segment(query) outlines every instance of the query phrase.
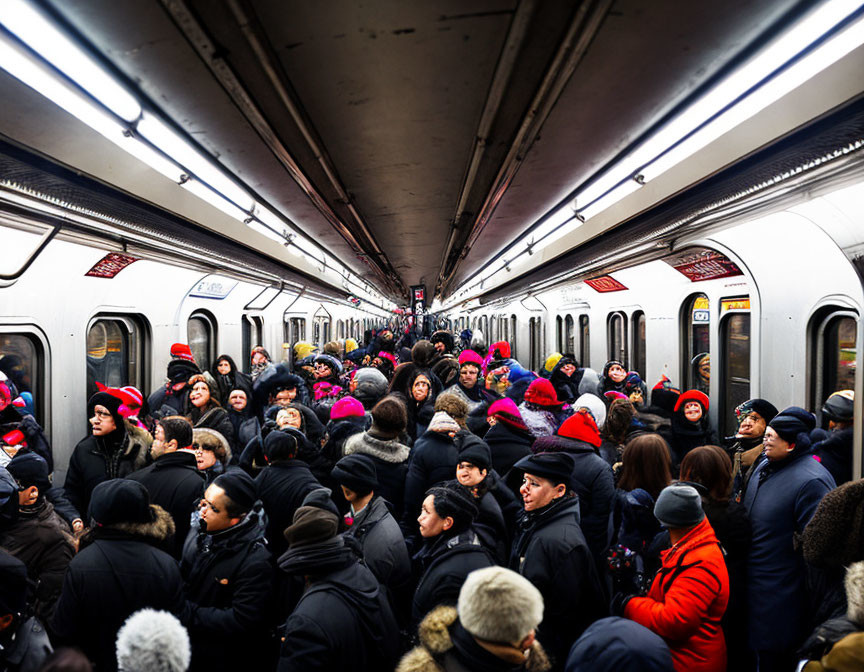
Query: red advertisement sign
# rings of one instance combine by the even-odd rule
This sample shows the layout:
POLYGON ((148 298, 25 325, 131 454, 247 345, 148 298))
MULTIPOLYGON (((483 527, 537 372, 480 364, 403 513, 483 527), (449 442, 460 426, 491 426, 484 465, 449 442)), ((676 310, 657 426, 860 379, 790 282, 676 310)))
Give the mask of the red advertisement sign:
POLYGON ((693 282, 743 275, 743 273, 735 263, 720 253, 712 250, 707 250, 696 257, 670 264, 677 270, 693 282))
POLYGON ((587 280, 584 282, 599 293, 603 293, 627 290, 628 288, 621 283, 610 276, 607 275, 596 278, 587 280))
POLYGON ((116 253, 108 253, 91 268, 84 276, 112 279, 122 270, 139 259, 127 255, 116 253))

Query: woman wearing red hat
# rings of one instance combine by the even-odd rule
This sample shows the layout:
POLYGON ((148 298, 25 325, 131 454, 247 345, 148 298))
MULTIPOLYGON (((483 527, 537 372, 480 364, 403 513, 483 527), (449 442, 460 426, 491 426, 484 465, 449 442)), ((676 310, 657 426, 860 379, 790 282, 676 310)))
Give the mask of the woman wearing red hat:
POLYGON ((672 453, 674 472, 676 474, 684 456, 691 450, 699 446, 717 444, 717 437, 708 417, 709 399, 707 395, 697 390, 689 390, 680 395, 675 405, 671 423, 671 437, 670 446, 672 453))

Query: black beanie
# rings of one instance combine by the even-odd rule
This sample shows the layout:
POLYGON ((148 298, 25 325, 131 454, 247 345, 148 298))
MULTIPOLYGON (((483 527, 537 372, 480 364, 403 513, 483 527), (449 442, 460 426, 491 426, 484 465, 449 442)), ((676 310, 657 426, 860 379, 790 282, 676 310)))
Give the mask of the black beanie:
POLYGON ((571 454, 560 452, 546 452, 527 456, 515 463, 514 468, 549 480, 555 485, 564 483, 568 489, 572 487, 575 461, 571 454))
POLYGON ((777 408, 772 404, 766 400, 759 398, 755 398, 747 401, 738 406, 735 411, 739 424, 749 413, 754 412, 764 419, 766 423, 770 423, 774 417, 778 414, 777 408))
MULTIPOLYGON (((780 438, 789 443, 802 443, 798 438, 799 434, 807 436, 815 427, 815 416, 802 408, 793 406, 785 409, 778 414, 770 421, 769 426, 773 428, 780 438)), ((809 447, 809 440, 806 441, 809 447)))
POLYGON ((392 396, 388 396, 379 401, 371 411, 373 423, 373 428, 382 434, 389 435, 395 437, 405 429, 407 424, 407 413, 404 403, 400 400, 392 396))
POLYGON ((284 536, 288 543, 289 547, 319 543, 327 541, 336 536, 339 526, 339 516, 331 511, 312 505, 298 507, 294 515, 292 525, 284 530, 284 536))
POLYGON ((106 392, 97 392, 88 399, 87 409, 89 418, 93 417, 95 412, 95 406, 100 405, 106 408, 110 413, 118 430, 124 428, 124 420, 118 411, 122 403, 121 399, 106 392))
POLYGON ((433 495, 434 499, 433 506, 437 514, 442 518, 451 517, 454 522, 452 530, 458 533, 468 528, 475 521, 479 511, 473 499, 457 481, 449 481, 443 484, 433 487, 426 491, 425 496, 433 495))
POLYGON ((278 430, 274 430, 269 433, 264 440, 263 453, 268 461, 276 461, 289 459, 290 456, 296 457, 299 447, 298 441, 295 436, 286 432, 278 430))
POLYGON ((491 453, 487 444, 481 441, 473 441, 466 447, 460 451, 457 458, 459 462, 468 462, 482 470, 488 470, 491 465, 491 453))
POLYGON ((145 486, 139 482, 126 479, 111 479, 98 484, 93 490, 90 501, 88 517, 100 526, 128 523, 140 524, 152 522, 155 518, 155 513, 151 507, 149 493, 145 486))
POLYGON ((224 473, 216 478, 213 483, 224 490, 227 497, 245 512, 251 511, 257 499, 255 483, 251 477, 243 471, 236 470, 224 473))
POLYGON ((48 464, 44 458, 34 452, 19 452, 7 465, 7 469, 17 482, 19 487, 26 488, 36 485, 39 490, 40 497, 51 487, 48 464))
POLYGON ((367 492, 377 490, 379 486, 375 464, 371 457, 360 454, 351 454, 339 460, 331 471, 331 476, 337 483, 357 492, 367 492))

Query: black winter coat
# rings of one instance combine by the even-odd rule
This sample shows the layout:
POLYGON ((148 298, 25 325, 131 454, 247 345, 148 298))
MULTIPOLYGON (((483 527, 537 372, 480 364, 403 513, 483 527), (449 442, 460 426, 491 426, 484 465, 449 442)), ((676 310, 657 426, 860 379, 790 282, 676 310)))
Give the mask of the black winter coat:
POLYGON ((394 517, 399 520, 403 514, 404 506, 405 481, 408 467, 409 448, 395 439, 378 439, 368 431, 363 431, 348 438, 345 443, 344 450, 345 455, 357 453, 367 455, 372 458, 375 464, 379 488, 377 493, 391 504, 394 517))
POLYGON ((405 586, 411 579, 411 563, 403 536, 385 501, 376 495, 370 502, 354 519, 351 525, 345 533, 346 538, 353 538, 362 547, 362 556, 365 564, 373 573, 382 585, 387 586, 391 591, 405 586))
POLYGON ((200 532, 199 519, 195 518, 184 546, 181 569, 185 582, 188 611, 185 622, 192 646, 192 660, 190 671, 212 672, 217 669, 232 670, 267 670, 273 667, 277 649, 274 634, 272 594, 274 579, 274 570, 264 536, 266 517, 260 510, 253 510, 236 526, 212 535, 200 532))
POLYGON ((533 447, 534 452, 565 452, 573 456, 575 462, 572 487, 578 496, 581 521, 580 526, 590 549, 598 564, 598 568, 604 564, 612 536, 612 515, 615 497, 615 489, 612 471, 606 461, 597 454, 593 446, 585 442, 560 436, 538 438, 533 447))
POLYGON ((228 442, 232 446, 236 445, 234 433, 234 426, 226 410, 219 406, 213 406, 200 416, 194 411, 189 417, 195 428, 207 428, 219 432, 228 442))
POLYGON ((119 444, 108 441, 103 437, 97 437, 91 434, 79 442, 73 450, 64 484, 64 490, 67 498, 79 513, 86 524, 88 520, 88 512, 91 493, 98 484, 106 480, 125 477, 145 466, 150 445, 152 441, 146 431, 139 429, 126 422, 124 424, 126 433, 119 444))
POLYGON ((196 510, 205 490, 205 477, 198 471, 195 455, 187 451, 177 451, 161 455, 153 464, 132 474, 127 478, 141 483, 147 488, 152 503, 160 506, 170 514, 175 523, 175 532, 172 555, 179 560, 185 540, 189 530, 191 515, 196 510))
POLYGON ((47 623, 53 614, 55 604, 60 595, 66 570, 75 553, 75 548, 70 531, 63 520, 56 514, 50 502, 43 498, 34 506, 19 510, 18 519, 0 535, 0 546, 26 565, 28 577, 35 585, 35 614, 43 623, 47 623))
POLYGON ((274 555, 278 556, 287 549, 287 543, 284 537, 284 530, 292 524, 295 511, 299 508, 308 493, 322 486, 314 476, 305 462, 295 459, 290 461, 272 463, 258 474, 255 480, 257 497, 262 501, 268 520, 266 536, 274 555))
POLYGON ((184 608, 182 580, 176 561, 154 545, 165 545, 173 533, 173 523, 168 513, 155 506, 157 513, 156 521, 146 524, 127 524, 93 529, 82 538, 80 550, 70 563, 64 580, 62 592, 50 627, 55 645, 79 646, 99 670, 116 670, 116 643, 117 631, 131 614, 145 607, 168 611, 182 619, 184 608))
POLYGON ((592 556, 579 524, 579 503, 576 497, 564 497, 539 511, 525 513, 520 521, 520 531, 514 543, 508 567, 524 576, 538 588, 544 599, 544 611, 543 620, 537 630, 537 636, 544 646, 559 662, 559 669, 572 645, 590 623, 608 614, 607 601, 592 556))
POLYGON ((169 395, 169 383, 159 388, 150 395, 148 399, 148 405, 152 416, 157 419, 171 415, 183 415, 188 405, 188 397, 192 388, 187 385, 178 392, 174 394, 173 390, 169 395))
POLYGON ((412 620, 415 625, 434 608, 441 604, 456 604, 461 587, 470 572, 494 565, 473 529, 457 535, 440 535, 436 538, 427 540, 413 559, 415 566, 415 574, 419 577, 412 604, 412 620))
POLYGON ((534 438, 530 431, 517 429, 504 422, 499 421, 485 433, 484 439, 490 449, 493 469, 504 477, 518 460, 530 454, 534 438))
POLYGON ((716 433, 711 426, 707 415, 703 415, 700 421, 696 423, 691 422, 685 418, 683 410, 679 410, 673 414, 671 422, 670 449, 671 449, 674 472, 677 473, 684 456, 694 448, 706 445, 716 445, 718 441, 716 433))
POLYGON ((349 670, 353 672, 376 672, 393 669, 398 652, 398 626, 388 603, 386 593, 368 568, 353 560, 346 566, 323 576, 311 578, 307 589, 287 621, 283 638, 282 651, 278 667, 278 672, 329 672, 337 670, 349 670))
POLYGON ((813 445, 812 451, 820 460, 823 466, 830 472, 838 486, 852 480, 853 439, 854 429, 850 427, 845 429, 834 430, 828 434, 827 438, 813 445))

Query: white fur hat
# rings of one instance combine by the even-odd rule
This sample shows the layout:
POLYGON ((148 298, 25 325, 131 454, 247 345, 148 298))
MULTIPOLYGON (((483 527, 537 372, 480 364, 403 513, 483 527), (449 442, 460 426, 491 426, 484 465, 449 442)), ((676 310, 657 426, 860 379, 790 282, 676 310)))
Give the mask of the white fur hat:
POLYGON ((467 577, 460 591, 457 608, 461 625, 473 636, 491 642, 514 644, 520 642, 542 621, 544 608, 542 595, 532 583, 518 573, 502 567, 494 566, 473 571, 467 577))
POLYGON ((864 561, 860 561, 850 565, 847 569, 844 585, 847 598, 847 618, 851 621, 859 626, 864 626, 864 561))
POLYGON ((124 672, 187 672, 191 659, 191 649, 187 631, 177 618, 168 612, 146 608, 136 612, 129 617, 118 632, 116 647, 118 667, 124 672))

